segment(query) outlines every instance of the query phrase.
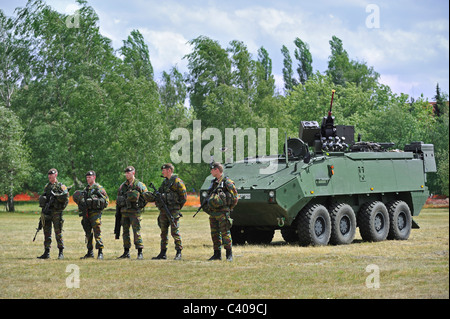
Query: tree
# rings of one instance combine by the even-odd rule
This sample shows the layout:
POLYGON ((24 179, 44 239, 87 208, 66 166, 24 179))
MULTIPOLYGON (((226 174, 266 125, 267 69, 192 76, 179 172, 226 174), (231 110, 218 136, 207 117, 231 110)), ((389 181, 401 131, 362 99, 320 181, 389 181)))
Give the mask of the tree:
POLYGON ((439 85, 439 83, 437 83, 436 86, 436 93, 434 97, 434 101, 436 102, 434 108, 434 112, 437 117, 439 117, 443 114, 446 107, 446 99, 449 97, 445 95, 447 94, 442 94, 439 85))
POLYGON ((298 61, 297 74, 298 72, 300 83, 304 84, 312 75, 313 71, 312 64, 312 56, 309 50, 309 45, 301 40, 298 36, 294 41, 296 48, 294 52, 295 57, 298 61))
POLYGON ((0 106, 0 194, 8 194, 7 206, 7 210, 12 212, 15 211, 14 206, 14 196, 23 190, 23 186, 29 176, 31 170, 29 153, 27 148, 23 141, 23 130, 17 117, 10 109, 0 106))
POLYGON ((123 41, 123 46, 118 50, 124 57, 124 63, 130 65, 134 71, 134 75, 138 78, 138 77, 142 76, 148 80, 152 80, 154 74, 152 65, 150 59, 148 47, 145 43, 142 34, 137 30, 133 30, 126 40, 123 41))
POLYGON ((205 36, 200 36, 188 42, 193 48, 192 53, 187 54, 184 58, 188 61, 189 76, 187 80, 190 104, 201 118, 204 111, 204 102, 210 92, 221 85, 231 85, 231 63, 226 50, 222 48, 218 42, 205 36))
POLYGON ((331 49, 331 54, 329 58, 328 64, 328 68, 326 74, 330 76, 332 80, 335 85, 340 85, 344 86, 347 80, 346 75, 351 66, 349 59, 348 54, 346 50, 344 50, 342 40, 335 36, 332 36, 332 38, 329 42, 331 49))
POLYGON ((285 85, 285 90, 288 92, 292 91, 292 90, 297 84, 297 80, 293 77, 292 60, 290 56, 289 49, 284 45, 283 44, 281 51, 284 58, 283 60, 283 64, 284 66, 282 70, 283 74, 283 77, 285 85))

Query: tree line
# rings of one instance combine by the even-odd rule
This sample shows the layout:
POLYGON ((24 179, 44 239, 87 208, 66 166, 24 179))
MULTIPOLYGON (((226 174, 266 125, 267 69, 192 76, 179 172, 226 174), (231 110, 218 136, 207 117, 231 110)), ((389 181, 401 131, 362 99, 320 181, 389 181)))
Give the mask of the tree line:
MULTIPOLYGON (((337 90, 332 110, 338 124, 355 125, 355 131, 368 141, 394 142, 400 150, 406 144, 417 140, 435 144, 438 173, 432 175, 428 182, 431 192, 448 195, 448 150, 449 140, 447 95, 436 85, 435 107, 422 97, 415 100, 405 94, 395 95, 388 86, 379 83, 379 74, 364 62, 352 60, 338 37, 332 36, 327 70, 314 72, 308 44, 298 38, 294 39, 294 61, 287 46, 282 45, 284 90, 280 92, 276 89, 271 60, 266 49, 261 47, 254 58, 243 41, 233 40, 225 48, 217 41, 203 35, 189 41, 192 49, 185 57, 189 71, 183 74, 175 66, 163 73, 159 79, 155 77, 148 48, 139 30, 133 30, 118 50, 114 50, 111 40, 99 33, 99 17, 86 0, 78 0, 79 7, 77 25, 68 27, 68 15, 57 12, 40 0, 29 0, 25 8, 17 8, 13 17, 7 17, 0 9, 0 194, 14 195, 24 191, 40 191, 47 180, 46 173, 50 167, 58 168, 60 180, 78 190, 85 181, 85 171, 96 170, 99 182, 115 197, 114 191, 123 179, 123 169, 130 164, 136 168, 137 177, 145 182, 159 180, 161 164, 171 161, 170 151, 175 142, 169 138, 174 128, 185 128, 191 132, 193 120, 201 120, 202 127, 215 127, 223 133, 226 128, 276 128, 290 136, 297 136, 300 120, 320 120, 327 110, 332 89, 337 90)), ((174 166, 190 191, 198 189, 209 172, 206 164, 179 163, 174 166)), ((15 209, 11 200, 8 209, 15 209)))

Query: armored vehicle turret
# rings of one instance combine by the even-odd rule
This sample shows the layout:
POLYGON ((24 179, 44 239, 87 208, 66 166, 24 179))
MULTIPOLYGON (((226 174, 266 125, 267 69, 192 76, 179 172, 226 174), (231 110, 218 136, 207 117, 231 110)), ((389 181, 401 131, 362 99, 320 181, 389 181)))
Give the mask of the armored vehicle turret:
MULTIPOLYGON (((245 159, 237 162, 224 164, 224 174, 234 181, 239 194, 239 202, 232 212, 233 225, 231 231, 234 244, 266 244, 272 241, 275 230, 281 230, 282 237, 288 242, 297 242, 301 245, 349 244, 353 241, 357 227, 364 241, 381 241, 387 239, 408 240, 412 228, 419 228, 412 218, 419 214, 429 194, 428 189, 425 185, 427 173, 436 171, 433 145, 416 142, 406 145, 403 150, 391 150, 393 143, 362 142, 359 138, 355 143, 353 126, 335 125, 331 102, 328 115, 324 117, 320 126, 317 121, 301 121, 299 129, 299 137, 286 139, 282 154, 245 159)), ((210 184, 211 177, 207 177, 201 189, 201 201, 203 202, 210 184)))

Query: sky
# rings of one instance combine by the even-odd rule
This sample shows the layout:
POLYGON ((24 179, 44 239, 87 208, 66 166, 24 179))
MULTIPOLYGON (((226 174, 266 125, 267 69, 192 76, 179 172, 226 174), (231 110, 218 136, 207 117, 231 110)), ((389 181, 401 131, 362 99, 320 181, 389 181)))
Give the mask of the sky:
MULTIPOLYGON (((161 77, 162 72, 177 66, 182 73, 187 72, 187 60, 182 58, 192 50, 189 41, 202 35, 217 41, 226 49, 233 40, 242 41, 256 60, 258 48, 264 47, 268 52, 273 64, 273 73, 281 93, 284 84, 282 78, 283 59, 281 49, 284 44, 290 51, 295 70, 294 41, 297 37, 308 44, 312 55, 314 72, 325 73, 331 52, 329 42, 334 35, 341 39, 350 59, 366 63, 380 74, 380 82, 387 85, 397 94, 404 93, 417 100, 421 95, 433 102, 438 82, 442 92, 449 94, 449 0, 443 0, 347 0, 343 1, 335 0, 202 0, 87 0, 98 14, 100 32, 111 40, 115 49, 119 49, 132 30, 137 29, 141 32, 148 46, 156 80, 161 77)), ((61 13, 74 14, 77 9, 76 0, 46 0, 46 3, 61 13)), ((0 7, 6 15, 13 16, 15 7, 24 7, 28 0, 0 0, 0 7)))

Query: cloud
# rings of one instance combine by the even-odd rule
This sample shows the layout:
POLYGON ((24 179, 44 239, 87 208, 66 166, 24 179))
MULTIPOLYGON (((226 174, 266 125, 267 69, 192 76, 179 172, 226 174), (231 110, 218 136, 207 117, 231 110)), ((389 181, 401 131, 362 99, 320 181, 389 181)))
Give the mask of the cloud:
POLYGON ((191 48, 182 34, 168 31, 157 31, 144 28, 140 28, 139 30, 148 44, 150 53, 150 59, 155 70, 168 70, 174 66, 183 63, 183 57, 190 52, 191 48))

